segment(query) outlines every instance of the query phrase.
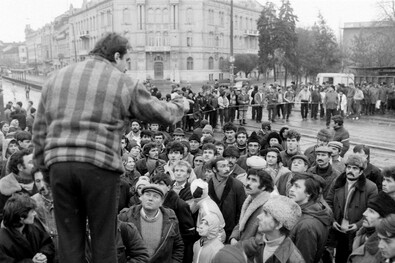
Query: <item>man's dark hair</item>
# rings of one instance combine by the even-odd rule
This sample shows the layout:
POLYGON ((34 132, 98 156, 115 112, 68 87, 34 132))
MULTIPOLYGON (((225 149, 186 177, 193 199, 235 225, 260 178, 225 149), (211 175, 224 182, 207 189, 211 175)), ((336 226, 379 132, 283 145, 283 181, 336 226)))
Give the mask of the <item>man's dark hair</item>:
POLYGON ((5 227, 10 228, 17 228, 22 226, 21 218, 27 218, 29 211, 36 209, 37 206, 35 201, 25 194, 15 194, 9 198, 5 204, 3 211, 3 223, 5 227))
POLYGON ((31 140, 32 138, 32 136, 30 132, 24 131, 18 131, 14 136, 17 141, 20 142, 18 141, 31 140))
POLYGON ((207 143, 203 145, 202 148, 202 152, 205 150, 210 150, 210 149, 214 151, 214 155, 218 154, 217 153, 217 150, 214 144, 212 143, 207 143))
POLYGON ((305 184, 305 189, 306 193, 310 195, 309 201, 312 200, 310 201, 316 202, 319 197, 320 193, 321 193, 325 186, 325 182, 323 179, 319 181, 319 176, 313 176, 315 175, 304 172, 306 173, 298 173, 296 172, 290 182, 293 185, 296 181, 300 180, 304 180, 305 184))
POLYGON ((184 148, 184 154, 185 154, 189 153, 190 151, 190 145, 189 141, 188 141, 183 140, 179 142, 182 144, 183 144, 184 148), (185 151, 185 147, 187 147, 187 153, 185 151))
POLYGON ((151 180, 153 184, 157 184, 161 182, 163 182, 168 186, 172 185, 172 181, 170 175, 167 173, 163 172, 159 172, 153 176, 151 180))
POLYGON ((154 148, 158 148, 157 144, 153 142, 150 142, 146 143, 143 147, 143 154, 147 157, 148 157, 149 151, 154 148))
POLYGON ((297 131, 293 129, 291 129, 287 131, 286 137, 287 139, 290 138, 290 139, 294 138, 298 141, 300 141, 301 137, 301 134, 297 131))
POLYGON ((120 54, 120 58, 124 58, 123 57, 128 51, 131 47, 128 41, 128 39, 116 33, 109 33, 105 35, 105 36, 98 40, 98 41, 93 49, 90 53, 90 55, 96 55, 102 57, 107 60, 111 62, 115 62, 114 54, 118 52, 120 54))
POLYGON ((210 163, 212 168, 214 168, 214 166, 217 170, 217 163, 221 161, 225 161, 226 159, 224 157, 218 156, 220 157, 217 157, 212 160, 211 161, 210 163))
POLYGON ((22 109, 23 103, 20 101, 18 101, 16 104, 20 106, 22 109))
POLYGON ((140 133, 140 138, 143 138, 143 136, 147 136, 151 138, 152 138, 153 134, 152 131, 144 129, 144 131, 143 129, 140 133))
POLYGON ((213 144, 216 146, 223 146, 224 150, 225 148, 225 144, 221 141, 217 141, 213 144))
POLYGON ((282 161, 282 157, 281 159, 280 151, 276 148, 268 148, 267 150, 266 148, 265 159, 267 154, 267 153, 271 152, 275 152, 277 155, 277 163, 283 162, 282 161))
POLYGON ((155 137, 160 136, 164 139, 165 139, 165 134, 164 136, 163 132, 157 131, 159 132, 155 132, 153 136, 155 139, 155 137))
POLYGON ((31 154, 31 150, 29 149, 23 149, 23 150, 16 152, 15 153, 11 155, 9 162, 9 168, 12 173, 17 174, 19 173, 18 165, 20 164, 24 167, 25 166, 24 162, 23 157, 28 155, 31 154))
POLYGON ((171 141, 173 142, 169 142, 166 147, 166 154, 169 154, 171 152, 177 151, 181 153, 182 156, 184 153, 184 146, 181 142, 175 141, 171 141))
POLYGON ((210 144, 208 143, 213 144, 216 142, 215 138, 211 136, 206 136, 208 137, 204 137, 202 143, 203 144, 210 144))
POLYGON ((260 182, 259 188, 261 188, 265 187, 265 191, 270 192, 272 192, 274 189, 274 183, 272 178, 270 174, 263 170, 251 169, 249 169, 247 174, 247 178, 251 175, 256 175, 259 179, 259 184, 260 182))
POLYGON ((240 157, 240 153, 237 147, 231 145, 231 146, 226 147, 223 153, 223 157, 233 157, 238 158, 240 157))
POLYGON ((230 130, 234 130, 232 131, 237 132, 237 128, 233 123, 229 122, 227 123, 225 123, 223 127, 223 131, 225 132, 230 130))
POLYGON ((368 156, 367 159, 368 163, 370 160, 370 147, 363 144, 357 144, 359 145, 355 145, 354 149, 353 147, 353 152, 356 153, 358 153, 362 151, 368 156))
POLYGON ((392 178, 394 181, 395 179, 395 166, 389 166, 391 167, 387 167, 383 169, 382 173, 383 177, 392 178))

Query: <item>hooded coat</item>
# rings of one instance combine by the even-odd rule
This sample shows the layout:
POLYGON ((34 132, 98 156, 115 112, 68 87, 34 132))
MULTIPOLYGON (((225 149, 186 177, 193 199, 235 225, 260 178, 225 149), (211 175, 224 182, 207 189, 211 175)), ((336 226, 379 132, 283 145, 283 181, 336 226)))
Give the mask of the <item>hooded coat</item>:
POLYGON ((245 240, 255 236, 258 230, 259 223, 257 219, 258 215, 262 213, 262 207, 269 199, 272 193, 264 191, 253 199, 249 194, 244 202, 242 207, 241 212, 239 223, 235 226, 229 239, 234 238, 239 241, 245 240))
POLYGON ((349 263, 378 263, 382 262, 382 257, 378 247, 379 241, 378 236, 376 231, 372 234, 365 240, 366 236, 366 229, 363 227, 358 231, 353 243, 353 250, 347 261, 349 263))
POLYGON ((220 221, 218 217, 214 214, 208 214, 202 218, 207 221, 209 228, 207 236, 201 238, 193 244, 193 263, 210 263, 216 254, 220 249, 224 247, 223 243, 217 238, 219 234, 220 226, 220 221))
POLYGON ((320 262, 320 260, 324 251, 329 232, 330 227, 333 221, 330 215, 330 211, 318 202, 309 201, 308 203, 301 205, 302 213, 302 217, 292 230, 289 237, 300 251, 306 263, 313 263, 320 262))

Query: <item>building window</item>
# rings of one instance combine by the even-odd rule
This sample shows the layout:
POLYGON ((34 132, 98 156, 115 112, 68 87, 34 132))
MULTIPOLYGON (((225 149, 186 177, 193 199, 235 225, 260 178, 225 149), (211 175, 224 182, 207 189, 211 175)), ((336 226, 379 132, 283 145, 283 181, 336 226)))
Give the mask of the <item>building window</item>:
POLYGON ((241 31, 243 24, 243 18, 244 17, 240 16, 239 23, 239 28, 241 31))
POLYGON ((222 70, 223 70, 224 66, 224 59, 225 58, 221 57, 219 59, 219 69, 222 70))
POLYGON ((219 36, 219 46, 221 47, 225 47, 224 42, 224 35, 222 32, 219 36))
POLYGON ((156 32, 155 37, 155 46, 162 46, 162 37, 161 32, 156 32))
POLYGON ((154 23, 154 19, 155 15, 154 14, 154 10, 151 8, 149 9, 148 10, 147 23, 154 23))
POLYGON ((169 46, 169 37, 168 32, 163 32, 163 46, 169 46))
POLYGON ((131 16, 130 9, 126 8, 123 11, 123 24, 130 24, 131 22, 131 16))
POLYGON ((215 69, 214 68, 214 61, 213 57, 209 57, 209 65, 208 63, 209 70, 215 69))
POLYGON ((216 36, 215 37, 215 46, 218 47, 219 47, 220 43, 220 39, 218 35, 216 36))
POLYGON ((190 47, 192 46, 192 32, 189 31, 187 34, 187 46, 190 47))
POLYGON ((188 57, 187 60, 187 70, 193 70, 193 58, 192 57, 188 57))
POLYGON ((163 22, 164 24, 168 24, 169 22, 169 12, 167 8, 163 9, 163 22))
POLYGON ((214 46, 214 33, 213 32, 209 32, 208 46, 210 46, 210 47, 214 46))
POLYGON ((112 18, 111 13, 108 9, 107 14, 107 25, 110 26, 112 25, 112 18))
POLYGON ((208 23, 210 24, 214 24, 214 11, 211 9, 208 10, 209 14, 209 18, 208 21, 209 19, 208 23))
POLYGON ((148 46, 154 46, 155 43, 154 32, 149 32, 148 35, 148 46))
POLYGON ((192 8, 188 8, 186 12, 186 23, 188 24, 192 24, 193 22, 193 15, 192 8))
POLYGON ((220 21, 220 25, 223 26, 224 26, 224 12, 219 12, 220 21))
POLYGON ((157 24, 161 24, 162 22, 162 10, 158 8, 155 10, 155 23, 157 24))
POLYGON ((214 79, 213 74, 209 74, 209 81, 213 81, 214 79))
POLYGON ((238 16, 236 15, 234 19, 234 29, 237 29, 238 27, 238 16))

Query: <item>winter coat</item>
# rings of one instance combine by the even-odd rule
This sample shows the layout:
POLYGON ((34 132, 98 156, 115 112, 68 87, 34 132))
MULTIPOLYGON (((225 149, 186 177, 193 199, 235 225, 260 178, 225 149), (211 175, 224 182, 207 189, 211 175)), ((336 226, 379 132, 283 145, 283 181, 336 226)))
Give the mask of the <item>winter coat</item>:
POLYGON ((366 236, 365 235, 366 229, 363 227, 358 231, 353 243, 353 250, 348 259, 347 263, 378 263, 382 262, 382 258, 381 253, 378 248, 379 241, 378 236, 376 231, 372 234, 365 240, 366 236))
POLYGON ((316 157, 315 150, 318 146, 317 145, 313 145, 313 146, 308 147, 303 154, 307 157, 309 162, 310 166, 312 166, 316 164, 316 157))
POLYGON ((195 224, 188 204, 183 200, 171 189, 166 195, 162 205, 163 207, 172 209, 175 213, 177 217, 179 224, 179 228, 180 232, 184 245, 184 262, 190 262, 192 259, 192 247, 195 240, 195 224), (185 261, 186 257, 190 257, 189 260, 185 261))
POLYGON ((14 174, 12 173, 0 179, 0 222, 2 221, 3 217, 3 209, 7 200, 11 197, 12 194, 17 193, 22 193, 31 196, 37 193, 37 189, 35 185, 36 184, 33 184, 33 188, 31 192, 28 191, 21 187, 20 183, 17 180, 14 174))
POLYGON ((306 263, 313 263, 320 262, 320 260, 324 251, 328 236, 330 227, 332 224, 331 212, 319 202, 309 202, 301 206, 302 212, 302 217, 292 230, 289 236, 301 253, 306 263))
POLYGON ((247 111, 249 102, 250 99, 248 94, 243 94, 243 93, 239 95, 237 99, 238 104, 240 105, 239 108, 240 111, 247 111))
POLYGON ((33 224, 25 225, 23 230, 23 234, 14 228, 0 227, 0 262, 5 263, 23 262, 29 263, 33 263, 32 259, 36 253, 43 253, 47 258, 47 262, 52 263, 55 255, 55 248, 52 240, 48 233, 45 230, 42 224, 36 219, 33 224))
POLYGON ((146 263, 149 259, 149 254, 146 246, 141 236, 136 227, 131 223, 122 222, 118 221, 116 237, 116 242, 118 257, 118 263, 146 263))
POLYGON ((327 92, 325 98, 324 104, 326 109, 337 109, 338 101, 338 94, 334 91, 330 92, 327 92))
POLYGON ((320 176, 325 180, 325 187, 323 190, 323 197, 326 198, 329 192, 331 186, 333 182, 340 174, 338 171, 333 169, 332 167, 333 166, 329 164, 328 170, 323 174, 319 174, 319 169, 318 165, 316 165, 308 169, 309 170, 307 171, 320 176))
POLYGON ((220 249, 224 247, 223 243, 218 239, 219 230, 220 228, 220 223, 219 218, 213 214, 209 214, 202 218, 206 220, 209 227, 208 232, 208 236, 202 237, 194 243, 193 248, 193 263, 210 263, 216 254, 220 249))
POLYGON ((284 167, 287 167, 289 169, 291 168, 291 164, 292 164, 291 158, 296 155, 300 155, 302 154, 299 150, 294 154, 290 155, 287 151, 288 150, 284 150, 280 152, 280 156, 284 167))
MULTIPOLYGON (((183 258, 184 251, 184 247, 182 239, 180 234, 178 222, 177 218, 173 210, 162 207, 160 207, 163 217, 163 221, 161 239, 159 245, 157 249, 148 262, 151 263, 169 263, 182 262, 183 258)), ((142 205, 138 205, 130 208, 126 210, 120 212, 119 216, 118 216, 121 221, 128 222, 132 222, 137 228, 141 235, 141 214, 142 205)))
POLYGON ((226 240, 228 240, 234 228, 239 221, 241 212, 242 205, 246 197, 244 186, 239 180, 229 177, 227 180, 221 199, 218 198, 215 192, 213 180, 211 178, 209 182, 209 188, 208 192, 213 201, 217 204, 221 211, 226 223, 225 228, 226 236, 226 240))
POLYGON ((366 168, 364 171, 364 173, 365 177, 371 181, 376 184, 377 187, 379 192, 382 190, 382 185, 383 177, 379 168, 375 166, 370 163, 368 163, 366 168))
MULTIPOLYGON (((377 187, 374 183, 369 180, 362 174, 358 179, 355 185, 356 188, 353 195, 350 200, 348 208, 348 219, 350 224, 357 224, 358 229, 362 226, 362 222, 363 214, 367 208, 368 202, 374 198, 378 193, 377 187)), ((346 190, 347 184, 346 173, 344 172, 337 178, 330 190, 326 200, 328 204, 331 208, 333 212, 335 221, 341 224, 344 214, 346 198, 346 190)))
MULTIPOLYGON (((306 263, 301 253, 289 237, 286 237, 284 240, 275 251, 271 257, 264 262, 266 263, 306 263)), ((263 263, 263 254, 265 243, 261 240, 258 241, 256 238, 252 238, 241 242, 240 246, 242 246, 245 253, 248 258, 254 257, 254 262, 259 263, 263 263)))
POLYGON ((249 194, 243 204, 241 211, 239 223, 235 226, 229 239, 235 238, 238 241, 246 240, 256 235, 258 230, 259 223, 257 218, 262 212, 262 207, 269 199, 271 195, 270 192, 264 191, 253 199, 249 194))

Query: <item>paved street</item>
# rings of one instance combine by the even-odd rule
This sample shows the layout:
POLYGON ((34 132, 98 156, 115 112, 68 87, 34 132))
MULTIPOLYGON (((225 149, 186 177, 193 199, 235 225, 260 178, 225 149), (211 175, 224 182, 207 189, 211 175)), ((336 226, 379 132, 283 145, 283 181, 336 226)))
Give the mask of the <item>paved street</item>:
MULTIPOLYGON (((395 117, 392 118, 388 117, 376 116, 368 118, 366 117, 359 120, 345 120, 345 126, 350 132, 352 148, 354 144, 365 144, 371 146, 371 162, 381 168, 390 165, 395 165, 395 117)), ((302 133, 301 145, 302 151, 310 146, 315 144, 316 140, 315 138, 318 130, 325 127, 325 120, 313 120, 301 121, 300 112, 296 109, 293 113, 288 123, 280 119, 272 125, 273 129, 278 130, 285 126, 296 129, 302 133)), ((25 106, 27 103, 24 87, 16 85, 12 85, 10 82, 3 80, 4 98, 4 102, 11 101, 22 101, 25 106)), ((251 120, 251 114, 249 110, 246 130, 250 133, 255 130, 259 130, 260 125, 251 120)), ((30 94, 30 98, 33 102, 36 108, 40 98, 40 91, 31 89, 30 94)), ((220 129, 216 129, 216 138, 222 138, 223 135, 220 129)), ((267 120, 267 113, 265 109, 263 115, 263 120, 267 120)), ((166 88, 163 94, 164 95, 168 92, 166 88)))

